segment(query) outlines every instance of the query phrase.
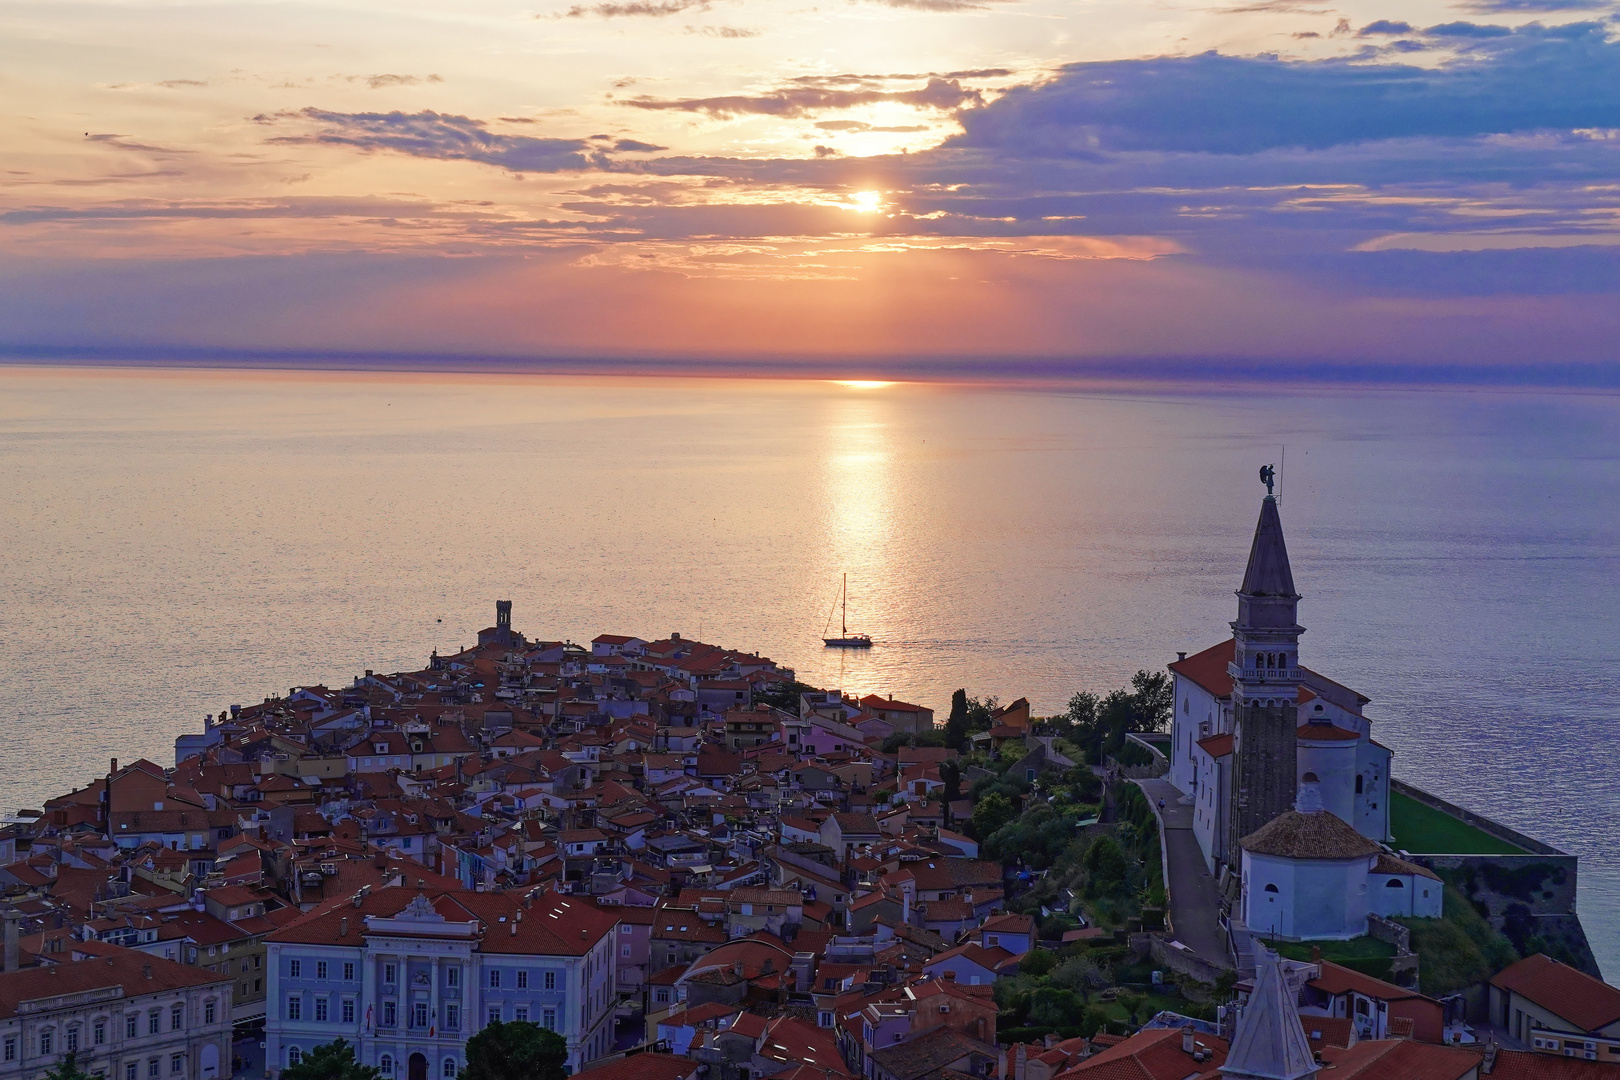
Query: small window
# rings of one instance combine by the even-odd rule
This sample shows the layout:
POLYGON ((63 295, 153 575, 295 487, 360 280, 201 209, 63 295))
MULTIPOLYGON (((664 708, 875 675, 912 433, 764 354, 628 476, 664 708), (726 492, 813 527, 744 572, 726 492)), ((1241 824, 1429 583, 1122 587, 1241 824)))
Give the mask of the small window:
POLYGON ((418 1002, 414 1004, 413 1015, 413 1026, 420 1029, 428 1028, 428 1005, 424 1002, 418 1002))
POLYGON ((1386 888, 1393 888, 1398 889, 1404 887, 1404 883, 1398 878, 1392 878, 1386 882, 1386 888))
POLYGON ((460 1024, 460 1008, 458 1004, 450 1003, 445 1006, 445 1026, 446 1030, 453 1031, 459 1030, 460 1024))
POLYGON ((459 976, 460 968, 457 966, 451 966, 446 969, 446 986, 455 987, 459 986, 459 976))
POLYGON ((548 1030, 555 1030, 556 1026, 556 1010, 547 1008, 542 1011, 542 1017, 541 1026, 548 1030))
POLYGON ((157 1058, 153 1058, 148 1061, 147 1075, 154 1080, 161 1075, 161 1059, 157 1058))
POLYGON ((380 1059, 378 1068, 382 1075, 392 1077, 394 1070, 394 1063, 392 1057, 387 1054, 383 1054, 380 1059))
POLYGON ((344 999, 341 1004, 341 1022, 345 1024, 352 1024, 355 1019, 355 1013, 356 1007, 353 999, 344 999))
POLYGON ((355 977, 355 964, 352 962, 344 962, 343 967, 343 979, 346 981, 352 981, 355 977))
POLYGON ((297 959, 291 959, 289 962, 289 977, 293 978, 297 978, 301 977, 301 961, 297 959))
POLYGON ((454 1058, 445 1058, 442 1064, 441 1076, 447 1080, 452 1080, 456 1076, 457 1068, 454 1058))
POLYGON ((1279 891, 1278 887, 1274 884, 1269 883, 1264 886, 1264 892, 1271 893, 1278 893, 1279 891))
POLYGON ((516 974, 516 985, 518 989, 524 989, 528 988, 529 982, 528 976, 529 974, 527 970, 519 970, 516 974))
POLYGON ((487 1024, 497 1024, 501 1023, 501 1008, 498 1006, 490 1006, 487 1011, 487 1024))
POLYGON ((317 997, 315 1001, 314 1017, 315 1021, 323 1023, 328 1020, 328 1002, 326 998, 322 997, 317 997))
POLYGON ((148 1034, 155 1035, 159 1034, 161 1030, 161 1010, 152 1010, 148 1015, 148 1034))
POLYGON ((489 987, 493 989, 497 989, 501 987, 501 972, 499 968, 490 969, 489 976, 489 987))
POLYGON ((301 998, 297 995, 290 995, 287 999, 285 1014, 287 1020, 294 1021, 301 1020, 301 998))
POLYGON ((317 960, 315 963, 315 978, 322 979, 326 978, 326 960, 317 960))
POLYGON ((51 1029, 45 1029, 39 1033, 39 1051, 41 1055, 48 1055, 54 1053, 54 1031, 51 1029))
POLYGON ((138 1015, 130 1012, 125 1019, 125 1037, 131 1039, 138 1037, 138 1015))
POLYGON ((170 1074, 177 1074, 181 1073, 183 1069, 184 1053, 174 1053, 170 1055, 170 1074))
POLYGON ((392 963, 384 964, 384 984, 392 985, 397 982, 397 966, 392 963))
POLYGON ((1355 793, 1359 795, 1364 793, 1364 779, 1361 774, 1356 774, 1355 781, 1354 787, 1355 793))
POLYGON ((131 1062, 126 1065, 125 1072, 125 1080, 138 1080, 139 1069, 138 1068, 138 1063, 131 1062))
POLYGON ((106 1041, 106 1024, 105 1020, 99 1018, 94 1022, 92 1035, 94 1045, 103 1045, 106 1041))
POLYGON ((544 989, 553 991, 556 987, 556 973, 553 971, 548 971, 544 973, 543 982, 544 989))
POLYGON ((529 1009, 525 1006, 517 1006, 514 1010, 514 1020, 518 1022, 527 1022, 529 1019, 529 1009))
MULTIPOLYGON (((215 1024, 217 1008, 215 1001, 210 999, 205 1002, 204 1007, 204 1024, 215 1024)), ((102 1041, 100 1035, 99 1026, 98 1024, 97 1043, 102 1041)))
POLYGON ((79 1048, 79 1029, 75 1026, 67 1029, 64 1041, 64 1050, 68 1052, 76 1052, 79 1048))
POLYGON ((300 1049, 296 1046, 288 1047, 287 1054, 287 1059, 289 1066, 295 1066, 301 1063, 302 1059, 302 1054, 300 1049))

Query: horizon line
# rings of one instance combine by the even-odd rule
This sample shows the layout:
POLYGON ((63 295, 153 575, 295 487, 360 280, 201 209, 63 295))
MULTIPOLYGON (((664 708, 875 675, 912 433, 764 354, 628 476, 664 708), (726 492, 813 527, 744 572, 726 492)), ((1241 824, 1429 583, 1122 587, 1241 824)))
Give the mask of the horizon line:
POLYGON ((197 370, 254 370, 515 375, 717 377, 745 377, 814 380, 869 380, 1008 383, 1088 381, 1123 385, 1243 385, 1259 383, 1277 387, 1331 387, 1476 388, 1620 391, 1620 362, 1582 361, 1489 364, 1400 361, 1315 361, 1217 356, 1198 358, 1177 357, 879 356, 834 358, 806 356, 719 357, 606 355, 566 355, 394 350, 256 349, 185 346, 67 346, 21 343, 0 345, 0 365, 197 370))

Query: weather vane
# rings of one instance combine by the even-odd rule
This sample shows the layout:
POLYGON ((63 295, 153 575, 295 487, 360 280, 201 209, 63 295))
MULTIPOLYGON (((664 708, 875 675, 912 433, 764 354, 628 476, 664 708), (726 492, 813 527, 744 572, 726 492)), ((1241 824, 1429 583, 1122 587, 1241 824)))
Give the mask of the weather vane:
POLYGON ((1273 464, 1268 464, 1261 467, 1259 471, 1260 480, 1266 485, 1269 496, 1274 494, 1275 476, 1275 470, 1273 464))

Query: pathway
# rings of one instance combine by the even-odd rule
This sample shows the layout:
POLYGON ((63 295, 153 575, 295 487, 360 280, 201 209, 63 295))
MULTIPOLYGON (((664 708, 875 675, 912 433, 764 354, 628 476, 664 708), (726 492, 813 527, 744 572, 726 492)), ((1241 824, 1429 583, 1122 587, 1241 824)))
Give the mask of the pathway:
POLYGON ((1232 968, 1224 935, 1218 923, 1219 899, 1214 877, 1209 873, 1193 830, 1193 807, 1168 780, 1156 778, 1135 781, 1149 800, 1158 818, 1165 845, 1171 922, 1174 938, 1193 951, 1200 959, 1222 968, 1232 968), (1158 805, 1161 798, 1165 804, 1162 811, 1158 805))

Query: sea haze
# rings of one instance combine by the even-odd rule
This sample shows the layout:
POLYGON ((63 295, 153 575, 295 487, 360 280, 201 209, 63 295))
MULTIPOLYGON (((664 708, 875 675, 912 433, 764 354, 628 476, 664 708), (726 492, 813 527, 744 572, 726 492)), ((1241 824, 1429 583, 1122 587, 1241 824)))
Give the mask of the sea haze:
POLYGON ((1285 459, 1282 514, 1302 603, 1304 662, 1370 696, 1375 737, 1395 750, 1395 774, 1582 856, 1580 911, 1605 974, 1620 975, 1620 703, 1615 580, 1620 569, 1620 396, 1504 392, 1261 390, 1131 393, 1068 388, 718 380, 0 368, 0 596, 4 596, 0 715, 12 737, 0 762, 0 807, 30 806, 99 775, 111 757, 173 763, 173 737, 201 729, 203 714, 306 683, 342 684, 364 669, 414 669, 492 624, 495 599, 514 600, 516 627, 531 637, 588 640, 599 632, 689 636, 768 654, 814 684, 889 694, 944 710, 955 687, 1056 712, 1076 689, 1102 690, 1225 638, 1261 497, 1257 467, 1285 459), (869 654, 823 649, 820 639, 844 572, 850 575, 850 626, 877 640, 869 654))

